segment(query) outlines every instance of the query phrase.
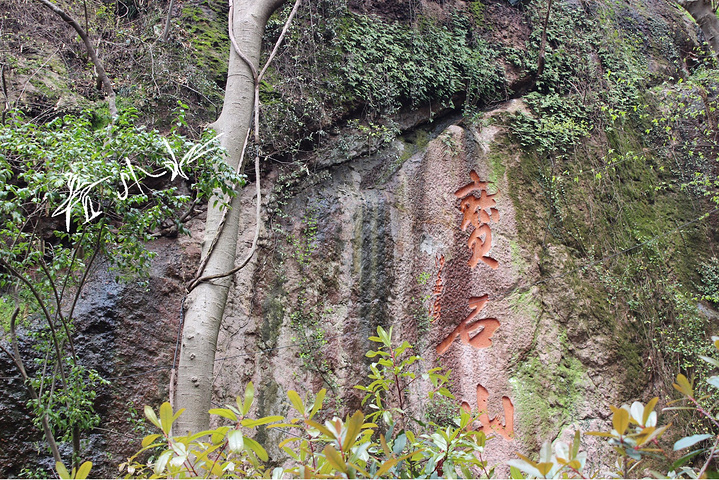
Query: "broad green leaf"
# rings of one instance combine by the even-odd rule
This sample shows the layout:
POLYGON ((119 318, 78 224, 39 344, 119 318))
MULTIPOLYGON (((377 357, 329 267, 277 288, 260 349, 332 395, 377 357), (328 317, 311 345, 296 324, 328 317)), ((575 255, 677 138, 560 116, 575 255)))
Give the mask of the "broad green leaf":
POLYGON ((293 441, 297 441, 301 439, 297 437, 287 437, 289 438, 284 438, 283 440, 279 442, 278 446, 279 448, 283 448, 285 445, 293 441))
POLYGON ((537 465, 538 464, 527 457, 519 453, 517 453, 517 454, 523 462, 524 462, 533 467, 536 467, 537 465))
POLYGON ((545 441, 540 449, 540 457, 539 455, 540 463, 547 463, 551 462, 552 452, 552 447, 550 441, 545 441))
POLYGON ((363 477, 368 478, 373 478, 373 477, 370 473, 363 469, 355 463, 349 462, 348 463, 348 469, 349 475, 347 476, 351 475, 350 478, 356 478, 356 473, 360 473, 363 477), (350 468, 355 470, 357 472, 351 472, 350 468))
POLYGON ((73 478, 72 477, 62 462, 56 462, 56 470, 60 479, 64 480, 68 480, 73 478))
POLYGON ((570 455, 572 459, 576 458, 579 452, 580 444, 581 444, 580 431, 576 429, 575 433, 571 447, 571 450, 570 455))
POLYGON ((330 464, 335 470, 346 474, 348 471, 346 464, 337 450, 331 445, 327 445, 323 451, 325 457, 330 464))
POLYGON ((162 429, 161 425, 152 407, 146 405, 144 408, 144 412, 146 417, 152 424, 161 429, 162 429))
POLYGON ((637 423, 641 422, 643 417, 644 411, 644 405, 640 402, 633 402, 630 408, 630 423, 637 423))
POLYGON ((521 480, 525 478, 520 469, 513 465, 510 465, 510 478, 514 480, 521 480))
POLYGON ((705 449, 699 449, 690 452, 681 457, 674 462, 671 467, 672 470, 675 470, 680 467, 699 454, 705 452, 705 449))
MULTIPOLYGON (((541 477, 543 476, 537 467, 535 462, 530 462, 523 460, 518 460, 514 459, 508 461, 507 464, 512 468, 522 471, 533 477, 541 477)), ((514 476, 513 474, 512 478, 525 478, 520 474, 514 476)))
POLYGON ((203 431, 190 435, 186 437, 189 442, 192 442, 206 436, 210 436, 214 434, 221 429, 223 435, 230 428, 226 426, 222 426, 215 430, 207 430, 203 431))
POLYGON ((541 474, 541 476, 546 478, 547 474, 551 471, 554 466, 555 465, 551 462, 542 462, 537 465, 537 468, 541 474))
POLYGON ((349 452, 350 448, 355 444, 356 438, 360 431, 363 424, 364 416, 358 409, 352 417, 348 419, 345 426, 346 430, 345 441, 342 449, 346 452, 349 452))
POLYGON ((323 404, 324 399, 326 395, 326 389, 323 388, 317 393, 314 404, 308 418, 312 419, 317 412, 319 411, 323 404))
POLYGON ((611 438, 615 438, 615 435, 611 434, 613 433, 602 432, 592 431, 588 431, 590 432, 586 432, 586 434, 594 436, 605 437, 611 438))
MULTIPOLYGON (((251 406, 254 399, 255 391, 253 383, 249 381, 245 391, 244 397, 244 401, 240 409, 241 413, 244 415, 248 414, 251 406)), ((238 408, 239 406, 239 400, 238 402, 238 408)))
POLYGON ((163 452, 153 465, 153 470, 156 475, 161 475, 164 471, 173 453, 171 449, 167 451, 163 452))
POLYGON ((385 474, 398 463, 398 459, 391 458, 382 463, 381 465, 373 477, 380 477, 385 474))
POLYGON ((706 381, 708 384, 714 386, 714 387, 719 388, 719 376, 713 376, 706 380, 706 381))
POLYGON ((617 408, 619 409, 614 409, 614 413, 612 418, 613 428, 617 431, 619 435, 624 435, 628 427, 629 423, 629 412, 622 408, 617 408))
POLYGON ((380 433, 380 443, 383 450, 386 456, 389 457, 390 455, 390 451, 388 446, 384 435, 380 433))
POLYGON ((209 410, 209 414, 213 415, 217 415, 230 420, 236 422, 238 419, 236 415, 232 410, 225 408, 215 408, 209 410))
POLYGON ((200 462, 204 461, 210 454, 214 452, 219 448, 224 445, 224 441, 222 444, 217 444, 213 445, 208 448, 204 449, 202 452, 198 453, 193 462, 196 465, 200 462))
POLYGON ((714 366, 719 368, 719 361, 713 358, 706 356, 700 355, 699 357, 706 362, 714 366))
POLYGON ((689 447, 704 440, 715 437, 711 434, 698 434, 685 437, 675 442, 673 449, 676 451, 689 447))
POLYGON ((323 434, 332 439, 336 438, 334 434, 326 427, 318 423, 311 420, 307 420, 305 423, 311 427, 316 429, 318 430, 323 434))
POLYGON ((560 463, 565 464, 571 459, 570 454, 570 448, 566 443, 561 441, 557 441, 554 445, 555 456, 560 463))
POLYGON ((211 436, 211 442, 216 445, 224 442, 226 435, 226 434, 229 429, 217 429, 211 436))
POLYGON ((677 374, 677 383, 673 384, 674 388, 686 396, 693 397, 694 391, 693 393, 693 388, 691 384, 686 377, 682 374, 677 374))
POLYGON ((301 398, 297 392, 293 390, 288 390, 287 394, 294 408, 298 411, 300 415, 305 416, 306 412, 304 405, 301 398))
POLYGON ((173 424, 185 410, 184 408, 180 408, 173 416, 171 422, 173 424))
POLYGON ((152 443, 159 437, 162 435, 158 434, 153 434, 151 435, 145 436, 142 441, 142 447, 146 447, 152 443))
POLYGON ((249 448, 265 463, 268 459, 268 455, 265 449, 258 442, 248 437, 244 437, 244 441, 248 448, 249 448))
POLYGON ((393 453, 394 455, 398 455, 403 451, 406 446, 407 442, 407 438, 405 434, 403 433, 399 435, 398 435, 394 442, 393 447, 393 453))
POLYGON ((83 480, 87 478, 89 474, 92 467, 92 463, 89 461, 85 461, 79 468, 74 478, 78 480, 83 480))
POLYGON ((160 408, 160 418, 161 428, 163 432, 168 436, 171 432, 173 413, 172 408, 169 402, 164 402, 160 408))
POLYGON ((251 419, 245 419, 241 421, 241 425, 248 428, 252 428, 274 422, 279 421, 285 418, 281 416, 276 415, 274 416, 263 417, 255 420, 251 419))

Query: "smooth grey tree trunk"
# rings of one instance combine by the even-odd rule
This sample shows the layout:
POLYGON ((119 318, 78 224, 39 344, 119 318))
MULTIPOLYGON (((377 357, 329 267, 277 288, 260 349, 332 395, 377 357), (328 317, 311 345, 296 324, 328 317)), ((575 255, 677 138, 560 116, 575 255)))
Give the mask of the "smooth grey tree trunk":
MULTIPOLYGON (((217 339, 232 278, 230 276, 199 284, 187 297, 185 319, 178 369, 175 408, 187 409, 175 425, 174 434, 195 433, 209 428, 209 410, 211 406, 213 371, 217 339)), ((222 113, 214 126, 217 133, 222 135, 221 144, 227 151, 226 161, 235 169, 242 161, 242 147, 252 122, 254 103, 254 80, 250 68, 231 48, 227 83, 222 113)), ((233 30, 239 47, 247 58, 258 68, 262 37, 268 18, 285 0, 240 0, 234 5, 233 30)), ((222 274, 232 269, 235 259, 240 213, 240 195, 232 200, 225 225, 204 270, 204 275, 222 274)), ((222 212, 220 206, 213 207, 214 199, 210 199, 202 254, 204 258, 221 220, 222 212)))
POLYGON ((689 13, 699 26, 704 34, 708 43, 713 50, 715 56, 719 54, 719 20, 710 0, 681 0, 677 3, 684 8, 689 13))

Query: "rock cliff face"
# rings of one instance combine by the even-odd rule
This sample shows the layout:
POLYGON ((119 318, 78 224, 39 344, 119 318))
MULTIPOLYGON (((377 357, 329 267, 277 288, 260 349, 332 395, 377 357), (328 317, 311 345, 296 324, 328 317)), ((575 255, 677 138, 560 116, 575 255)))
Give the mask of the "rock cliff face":
MULTIPOLYGON (((676 304, 690 295, 699 261, 707 257, 715 235, 714 224, 697 222, 680 230, 679 226, 709 211, 706 202, 694 191, 677 187, 698 165, 680 162, 668 154, 678 141, 662 145, 647 116, 629 120, 639 101, 618 106, 605 99, 640 78, 644 88, 653 87, 647 103, 671 90, 673 79, 691 75, 695 32, 676 11, 660 0, 634 5, 622 2, 560 2, 559 21, 569 10, 582 29, 594 22, 614 22, 618 36, 640 31, 647 41, 627 49, 642 61, 631 79, 613 78, 606 50, 591 50, 580 65, 561 65, 565 38, 553 34, 547 67, 560 78, 566 70, 580 67, 607 89, 599 91, 582 84, 555 91, 549 78, 538 86, 518 55, 538 42, 538 7, 511 7, 502 2, 471 2, 492 26, 482 33, 503 45, 502 65, 508 88, 505 99, 464 118, 455 108, 405 107, 393 119, 402 131, 399 137, 379 140, 372 127, 332 126, 331 139, 290 167, 269 160, 262 169, 263 210, 259 251, 235 279, 226 310, 215 363, 214 404, 232 403, 250 380, 256 385, 258 414, 286 413, 286 391, 315 392, 324 387, 330 390, 329 412, 342 415, 361 407, 361 394, 352 386, 365 383, 369 362, 365 356, 377 327, 392 328, 396 341, 408 340, 422 357, 420 371, 440 365, 450 368, 456 402, 480 415, 481 428, 495 436, 488 448, 490 463, 508 460, 517 451, 530 451, 546 440, 602 427, 610 404, 648 397, 663 390, 660 331, 671 331, 670 322, 647 327, 650 311, 643 302, 676 304), (590 109, 598 97, 611 106, 616 124, 590 109), (683 282, 687 290, 670 299, 652 297, 652 292, 676 292, 683 282), (551 102, 572 97, 571 108, 551 102), (533 120, 534 138, 521 129, 533 120)), ((77 310, 79 357, 113 383, 101 389, 95 406, 104 422, 90 437, 88 450, 100 476, 115 476, 114 466, 137 449, 142 429, 131 421, 144 404, 157 405, 168 398, 184 289, 198 262, 203 219, 191 223, 192 238, 161 239, 148 247, 157 252, 148 288, 117 283, 99 267, 77 310)), ((41 438, 30 430, 22 385, 7 359, 0 357, 0 374, 9 393, 0 405, 0 477, 18 474, 41 438)), ((441 421, 448 408, 440 402, 422 403, 427 386, 418 381, 409 389, 409 412, 441 421)), ((244 256, 255 232, 253 184, 242 192, 244 205, 238 256, 244 256)), ((407 12, 393 2, 357 1, 350 8, 404 21, 407 12)), ((425 1, 424 9, 448 16, 448 7, 425 1)), ((716 101, 716 93, 704 91, 705 106, 716 101)), ((703 321, 692 299, 689 314, 703 321)), ((666 315, 682 316, 673 305, 666 315)))
MULTIPOLYGON (((378 326, 393 327, 394 339, 410 341, 424 359, 422 367, 428 369, 441 364, 452 369, 453 389, 459 402, 474 410, 488 411, 487 433, 497 433, 498 450, 507 455, 520 446, 521 416, 515 405, 515 393, 510 380, 518 358, 532 344, 535 319, 523 304, 533 305, 529 254, 518 246, 514 207, 508 192, 506 169, 489 161, 502 130, 492 126, 482 130, 445 123, 419 135, 427 144, 419 146, 403 138, 367 159, 334 165, 313 186, 296 191, 271 228, 263 231, 267 242, 250 270, 243 272, 236 283, 225 329, 219 342, 218 356, 233 360, 218 362, 216 388, 218 403, 230 402, 249 379, 259 385, 262 413, 287 410, 284 392, 290 389, 311 391, 328 384, 340 398, 336 413, 360 407, 358 394, 351 389, 369 373, 364 353, 373 347, 368 339, 378 326)), ((432 411, 431 406, 418 403, 415 395, 411 409, 419 416, 432 411)), ((500 111, 521 108, 521 101, 512 101, 500 111)), ((511 164, 511 155, 502 159, 511 164)))
MULTIPOLYGON (((396 341, 408 340, 423 358, 422 370, 441 365, 451 369, 452 392, 463 407, 482 414, 482 430, 495 436, 489 449, 491 461, 509 460, 514 451, 534 448, 539 441, 573 427, 585 430, 598 427, 607 410, 606 398, 615 398, 623 379, 609 375, 613 367, 599 358, 586 359, 595 365, 587 366, 567 351, 586 348, 587 337, 576 345, 566 339, 566 325, 576 313, 562 312, 571 318, 561 319, 541 312, 553 295, 539 292, 544 283, 537 257, 520 239, 509 173, 520 162, 518 153, 507 147, 507 131, 499 126, 471 127, 449 120, 399 139, 370 157, 332 165, 319 172, 309 172, 310 183, 286 193, 287 184, 276 178, 267 184, 270 211, 283 194, 285 206, 263 221, 263 250, 236 280, 218 345, 215 390, 218 405, 232 402, 250 379, 258 386, 259 414, 287 411, 286 390, 313 391, 328 387, 339 399, 331 408, 339 415, 360 407, 361 396, 351 387, 365 381, 369 361, 364 357, 377 326, 392 327, 396 341), (554 423, 537 410, 542 402, 568 412, 563 422, 554 423), (526 377, 544 387, 548 397, 541 399, 526 377), (562 393, 552 384, 560 378, 562 393), (601 387, 591 378, 602 378, 601 387), (534 364, 527 369, 528 356, 534 364)), ((428 385, 414 384, 409 409, 418 417, 440 418, 441 406, 421 403, 428 385)), ((518 99, 483 114, 485 119, 527 108, 518 99)), ((239 244, 238 254, 251 242, 254 220, 248 207, 244 240, 239 244)), ((542 230, 541 220, 525 226, 542 230)), ((607 354, 599 348, 592 353, 600 357, 607 354)))

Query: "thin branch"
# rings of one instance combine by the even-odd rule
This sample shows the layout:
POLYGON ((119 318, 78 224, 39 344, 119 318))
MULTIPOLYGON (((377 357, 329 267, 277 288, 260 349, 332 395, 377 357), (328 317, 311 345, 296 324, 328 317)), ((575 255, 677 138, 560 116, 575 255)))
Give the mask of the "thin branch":
MULTIPOLYGON (((83 230, 80 240, 76 245, 74 249, 69 268, 68 270, 71 271, 74 267, 75 262, 77 258, 78 253, 80 249, 80 246, 85 238, 86 230, 83 230)), ((60 298, 64 297, 64 293, 67 287, 67 285, 71 277, 70 275, 66 276, 60 292, 60 298)))
POLYGON ((548 0, 546 16, 545 16, 541 41, 539 55, 536 78, 539 78, 542 74, 544 69, 545 63, 545 54, 547 35, 547 31, 552 5, 552 0, 548 0))
POLYGON ((258 79, 260 81, 262 80, 267 69, 273 60, 276 55, 283 40, 290 26, 292 21, 298 10, 302 0, 296 0, 292 10, 290 14, 283 27, 283 29, 269 57, 259 74, 258 79))
POLYGON ((98 80, 102 82, 107 94, 109 111, 113 119, 117 117, 118 113, 115 101, 115 93, 111 83, 107 76, 102 63, 98 57, 96 51, 91 42, 87 32, 78 24, 78 22, 63 10, 49 0, 37 0, 59 16, 75 30, 82 40, 97 72, 98 80))
POLYGON ((172 11, 174 7, 174 0, 170 0, 164 28, 162 33, 160 37, 160 41, 165 42, 168 40, 171 23, 171 19, 172 11))
POLYGON ((716 451, 719 446, 719 437, 716 442, 715 442, 707 459, 697 476, 697 478, 704 478, 704 475, 713 458, 716 451))
POLYGON ((52 289, 56 304, 55 320, 60 320, 70 345, 71 354, 76 364, 77 357, 75 353, 74 344, 66 320, 61 311, 61 298, 58 292, 55 284, 47 267, 46 263, 43 258, 39 265, 45 274, 52 289))
POLYGON ((16 98, 14 103, 16 109, 19 103, 23 96, 30 82, 52 59, 56 54, 60 51, 61 47, 58 47, 53 54, 47 57, 46 61, 36 69, 33 72, 25 81, 19 95, 16 98))
POLYGON ((237 266, 228 272, 202 277, 196 280, 191 284, 189 289, 190 291, 196 287, 199 283, 210 280, 230 276, 237 272, 246 266, 256 251, 259 237, 261 214, 261 198, 259 156, 255 156, 255 163, 256 185, 256 194, 257 198, 256 205, 256 223, 255 232, 251 248, 244 260, 237 266))
POLYGON ((255 66, 251 60, 244 54, 237 43, 234 33, 233 25, 234 15, 234 7, 233 0, 229 0, 228 29, 228 34, 230 38, 232 46, 239 57, 246 63, 248 67, 251 71, 255 84, 258 83, 259 78, 257 70, 255 66))
POLYGON ((67 387, 67 381, 64 370, 62 366, 63 357, 58 343, 56 330, 52 321, 52 317, 49 312, 39 293, 31 282, 4 259, 5 258, 0 257, 0 264, 9 270, 11 274, 26 284, 42 309, 50 328, 54 347, 60 367, 60 372, 65 386, 67 387))
POLYGON ((8 94, 5 72, 6 65, 4 63, 0 65, 0 75, 2 83, 3 103, 4 101, 2 113, 0 119, 0 125, 4 125, 6 117, 7 112, 10 110, 8 94))
POLYGON ((89 261, 84 270, 83 275, 79 283, 70 309, 68 314, 68 318, 72 318, 75 308, 80 296, 83 287, 85 283, 91 267, 99 252, 102 238, 102 233, 104 229, 104 223, 102 223, 99 230, 97 239, 93 253, 89 261))
MULTIPOLYGON (((31 398, 39 403, 39 397, 32 384, 28 381, 28 377, 19 350, 15 326, 16 319, 20 310, 17 306, 10 320, 10 325, 11 341, 14 354, 10 354, 4 347, 0 346, 13 360, 22 376, 31 398)), ((62 461, 55 439, 46 414, 43 414, 41 418, 42 427, 49 447, 56 462, 62 461)))

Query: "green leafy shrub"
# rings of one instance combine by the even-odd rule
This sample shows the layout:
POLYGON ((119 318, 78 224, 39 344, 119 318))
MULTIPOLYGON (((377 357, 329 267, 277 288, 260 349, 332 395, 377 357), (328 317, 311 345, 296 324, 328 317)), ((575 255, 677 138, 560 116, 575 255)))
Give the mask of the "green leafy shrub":
MULTIPOLYGON (((168 402, 162 405, 158 416, 152 408, 145 407, 146 417, 161 433, 147 435, 142 442, 142 449, 119 467, 130 478, 189 478, 286 477, 317 478, 493 478, 495 469, 483 459, 488 439, 482 432, 472 430, 478 419, 454 405, 453 420, 441 425, 430 419, 426 423, 411 419, 403 408, 403 390, 417 378, 409 370, 420 358, 409 354, 412 347, 405 342, 394 347, 390 333, 378 326, 376 337, 370 337, 379 347, 366 355, 378 359, 370 368, 370 385, 357 387, 367 393, 362 403, 372 411, 367 415, 360 411, 346 417, 321 420, 326 393, 325 388, 306 400, 293 390, 286 392, 295 414, 285 416, 274 415, 255 419, 249 415, 255 398, 255 387, 250 383, 234 405, 209 411, 230 423, 211 430, 180 436, 172 435, 172 424, 183 412, 173 412, 168 402), (266 448, 250 436, 259 427, 280 430, 284 435, 277 446, 287 455, 280 466, 272 466, 266 448), (143 452, 159 448, 162 452, 147 462, 138 461, 143 452)), ((657 408, 659 398, 653 398, 646 405, 638 402, 611 408, 611 429, 584 433, 604 438, 616 458, 612 466, 599 459, 615 478, 631 478, 649 461, 666 466, 661 472, 650 470, 651 475, 658 478, 701 478, 705 474, 713 475, 719 441, 712 433, 691 434, 676 440, 669 448, 661 444, 672 424, 661 425, 657 408), (684 450, 692 447, 692 451, 677 459, 671 452, 684 450)), ((543 443, 537 461, 519 453, 517 459, 508 461, 512 478, 594 478, 598 473, 585 472, 589 456, 581 449, 582 433, 578 430, 569 444, 559 440, 543 443)), ((684 402, 689 406, 669 406, 662 411, 693 410, 719 428, 718 417, 702 405, 693 382, 679 373, 674 387, 682 396, 669 405, 684 402)), ((448 373, 434 369, 421 376, 431 382, 430 397, 452 398, 445 386, 448 373)), ((712 376, 703 380, 709 387, 719 389, 719 376, 712 376)), ((709 355, 701 359, 713 368, 719 368, 719 361, 709 355)), ((719 337, 712 337, 714 347, 719 350, 719 337)))
MULTIPOLYGON (((174 413, 168 403, 161 405, 159 418, 149 406, 145 410, 147 417, 163 433, 146 436, 142 443, 142 449, 119 467, 130 476, 191 478, 198 477, 264 477, 281 478, 286 475, 302 478, 417 478, 456 477, 460 471, 462 476, 471 477, 478 471, 490 476, 492 471, 481 457, 486 441, 484 433, 471 429, 476 418, 458 407, 454 424, 441 427, 434 422, 418 423, 409 417, 405 408, 405 389, 417 378, 410 369, 420 358, 410 354, 411 347, 406 341, 396 347, 392 345, 391 332, 378 327, 376 337, 369 338, 378 344, 378 349, 368 352, 367 357, 379 359, 371 365, 370 385, 357 387, 366 392, 363 402, 373 412, 367 415, 360 411, 341 419, 336 417, 322 422, 315 419, 321 416, 326 393, 323 389, 312 399, 303 400, 296 391, 287 391, 289 402, 295 412, 294 416, 270 416, 254 419, 248 416, 256 393, 251 382, 235 404, 209 411, 227 420, 231 423, 212 430, 181 436, 172 436, 172 424, 182 412, 174 413), (287 434, 278 445, 288 456, 285 466, 272 468, 267 464, 269 457, 265 448, 250 437, 250 432, 260 427, 281 429, 287 434), (149 463, 138 462, 139 454, 157 447, 165 450, 149 463)), ((446 388, 447 374, 438 369, 432 369, 421 377, 430 383, 430 396, 452 396, 446 388)))
POLYGON ((702 299, 709 301, 715 304, 719 304, 719 259, 716 257, 712 257, 709 261, 702 263, 699 269, 700 279, 701 283, 697 287, 702 295, 702 299))
POLYGON ((424 19, 417 28, 387 23, 364 16, 352 16, 347 19, 340 36, 341 44, 346 60, 340 67, 342 76, 356 98, 365 100, 370 108, 378 112, 391 112, 403 103, 415 106, 433 101, 448 101, 454 93, 465 92, 470 103, 499 101, 503 96, 504 74, 496 59, 497 53, 490 45, 480 38, 473 39, 471 45, 467 38, 471 27, 464 17, 457 15, 453 20, 451 27, 441 26, 428 19, 424 19))
MULTIPOLYGON (((195 203, 217 191, 229 199, 234 193, 233 185, 243 182, 222 160, 222 153, 210 132, 199 144, 173 132, 166 136, 135 124, 136 111, 125 111, 112 125, 97 125, 92 113, 58 118, 46 124, 34 124, 13 116, 13 121, 0 127, 0 289, 3 310, 13 310, 7 328, 12 352, 2 348, 13 360, 26 383, 31 398, 29 402, 57 460, 60 455, 53 439, 72 440, 74 461, 78 459, 81 433, 98 425, 100 419, 94 411, 96 388, 106 383, 96 371, 84 365, 75 348, 74 311, 90 270, 103 255, 121 279, 146 279, 151 255, 144 244, 159 235, 185 233, 184 221, 191 216, 195 203), (17 318, 26 325, 33 356, 27 369, 18 349, 17 318)), ((176 128, 185 124, 183 115, 176 120, 176 128)))

